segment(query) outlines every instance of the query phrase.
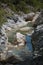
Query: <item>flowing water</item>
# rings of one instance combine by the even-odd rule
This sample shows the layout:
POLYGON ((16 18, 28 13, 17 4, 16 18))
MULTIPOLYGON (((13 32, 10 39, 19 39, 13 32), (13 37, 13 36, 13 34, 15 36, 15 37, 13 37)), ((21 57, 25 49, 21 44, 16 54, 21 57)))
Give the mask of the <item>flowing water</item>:
MULTIPOLYGON (((10 57, 10 55, 14 55, 15 57, 22 61, 23 61, 28 58, 32 56, 32 52, 33 50, 31 40, 31 36, 30 35, 26 35, 26 45, 23 45, 25 46, 18 48, 20 47, 16 48, 13 48, 9 51, 12 51, 11 54, 8 53, 8 57, 10 57)), ((7 29, 6 31, 8 35, 7 38, 8 36, 8 41, 11 43, 14 41, 16 32, 15 31, 15 30, 11 32, 11 30, 9 34, 8 32, 7 29)), ((6 25, 5 28, 7 25, 6 23, 6 25)), ((21 32, 21 31, 20 30, 20 32, 21 32)), ((29 32, 29 31, 28 30, 28 32, 29 32)), ((12 43, 12 45, 13 45, 13 44, 12 43)))
POLYGON ((29 58, 29 55, 31 57, 32 56, 32 52, 33 50, 31 40, 31 36, 26 35, 26 45, 23 47, 19 49, 14 49, 16 48, 12 49, 13 56, 14 55, 15 56, 19 59, 23 61, 24 60, 27 58, 29 58))

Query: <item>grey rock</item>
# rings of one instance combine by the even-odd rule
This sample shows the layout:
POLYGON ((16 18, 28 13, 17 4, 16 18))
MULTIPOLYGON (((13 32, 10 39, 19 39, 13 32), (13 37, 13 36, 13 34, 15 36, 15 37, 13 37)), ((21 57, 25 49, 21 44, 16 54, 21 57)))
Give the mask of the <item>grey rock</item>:
POLYGON ((35 21, 33 26, 36 27, 41 24, 43 24, 43 11, 41 12, 40 13, 36 20, 35 21))
POLYGON ((34 51, 38 51, 40 53, 38 54, 43 53, 42 49, 43 51, 43 21, 42 17, 43 19, 43 14, 42 13, 43 13, 42 11, 40 15, 39 17, 38 17, 34 26, 34 33, 32 35, 32 42, 34 50, 34 51), (42 52, 41 53, 41 51, 42 51, 42 52))

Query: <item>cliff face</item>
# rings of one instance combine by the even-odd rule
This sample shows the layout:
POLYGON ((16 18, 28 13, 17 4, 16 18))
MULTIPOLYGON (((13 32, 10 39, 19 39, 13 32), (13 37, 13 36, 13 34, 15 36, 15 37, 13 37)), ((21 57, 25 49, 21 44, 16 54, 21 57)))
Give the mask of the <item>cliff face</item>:
POLYGON ((35 28, 33 35, 32 36, 32 40, 33 46, 36 51, 38 50, 38 51, 43 49, 43 12, 41 12, 38 18, 37 18, 35 23, 34 24, 34 30, 35 28))
POLYGON ((36 57, 34 57, 33 62, 32 61, 33 65, 38 65, 36 64, 41 65, 39 64, 43 65, 43 11, 42 11, 39 16, 36 20, 33 26, 34 26, 34 33, 32 35, 32 42, 34 50, 34 52, 35 56, 38 56, 36 57))

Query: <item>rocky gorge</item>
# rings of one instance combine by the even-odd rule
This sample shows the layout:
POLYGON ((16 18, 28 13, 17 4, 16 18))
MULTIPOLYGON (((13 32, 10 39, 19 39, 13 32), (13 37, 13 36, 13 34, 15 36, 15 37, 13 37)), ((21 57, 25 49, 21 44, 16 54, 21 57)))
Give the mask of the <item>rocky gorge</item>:
POLYGON ((38 64, 39 65, 39 61, 41 65, 43 65, 43 61, 42 63, 43 59, 43 11, 34 13, 35 12, 31 12, 28 14, 23 14, 22 16, 14 13, 13 11, 6 7, 5 11, 6 9, 6 12, 10 12, 9 11, 13 13, 13 16, 9 17, 9 16, 6 17, 7 21, 8 22, 6 22, 1 26, 0 33, 0 65, 2 64, 3 65, 4 62, 4 65, 25 65, 23 64, 27 65, 30 64, 28 65, 33 65, 31 64, 36 65, 38 64))
POLYGON ((34 23, 34 27, 35 29, 33 34, 32 35, 32 42, 34 46, 34 50, 38 52, 35 52, 39 54, 40 55, 41 53, 43 57, 43 10, 40 15, 36 20, 36 23, 34 23))

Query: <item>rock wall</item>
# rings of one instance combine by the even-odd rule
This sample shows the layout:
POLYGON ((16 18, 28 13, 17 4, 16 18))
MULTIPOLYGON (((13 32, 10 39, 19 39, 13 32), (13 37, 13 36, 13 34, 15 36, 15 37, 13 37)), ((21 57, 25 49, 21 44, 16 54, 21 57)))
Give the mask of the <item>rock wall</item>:
POLYGON ((43 53, 42 49, 43 51, 43 11, 42 11, 39 16, 36 20, 34 24, 34 33, 32 35, 32 42, 34 49, 34 51, 39 51, 35 53, 42 54, 43 54, 43 53), (42 51, 42 52, 41 52, 41 51, 42 51))

